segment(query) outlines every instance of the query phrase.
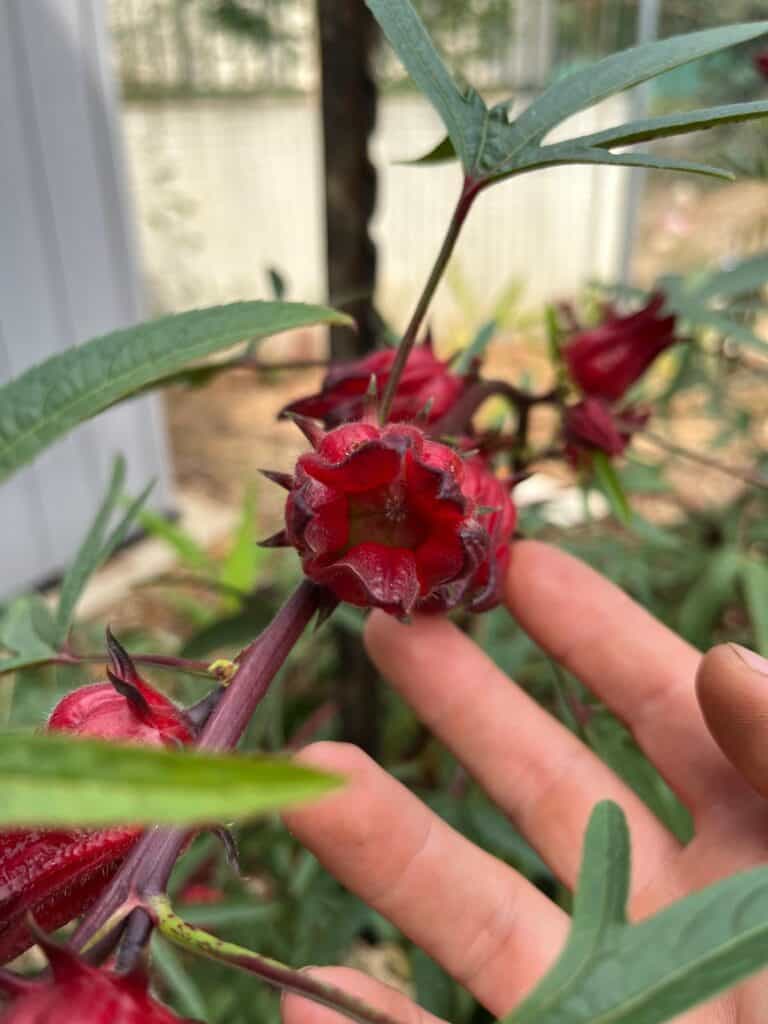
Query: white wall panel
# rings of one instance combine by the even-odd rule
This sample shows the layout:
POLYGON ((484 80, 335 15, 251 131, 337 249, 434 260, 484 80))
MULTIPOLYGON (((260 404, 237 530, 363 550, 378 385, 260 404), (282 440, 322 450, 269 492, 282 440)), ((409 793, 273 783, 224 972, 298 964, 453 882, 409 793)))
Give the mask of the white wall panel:
MULTIPOLYGON (((0 382, 18 374, 31 365, 82 340, 140 320, 142 309, 121 150, 101 0, 5 0, 0 5, 0 382)), ((166 443, 156 398, 138 400, 99 416, 41 455, 35 462, 0 487, 0 597, 53 575, 68 563, 102 494, 114 453, 123 452, 128 460, 130 487, 135 490, 156 476, 155 505, 167 506, 170 492, 166 443)))

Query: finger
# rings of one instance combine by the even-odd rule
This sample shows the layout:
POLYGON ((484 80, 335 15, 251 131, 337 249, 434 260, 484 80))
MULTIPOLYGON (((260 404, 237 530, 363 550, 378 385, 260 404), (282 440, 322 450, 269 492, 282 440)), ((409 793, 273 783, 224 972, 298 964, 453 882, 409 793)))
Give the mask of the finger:
POLYGON ((724 644, 711 649, 702 660, 696 680, 698 698, 707 725, 722 751, 743 777, 761 796, 768 796, 768 662, 752 651, 734 644, 724 644))
MULTIPOLYGON (((440 1019, 417 1005, 404 994, 389 986, 356 970, 340 967, 313 968, 307 973, 323 983, 339 987, 401 1024, 445 1024, 440 1019)), ((349 1019, 332 1010, 294 994, 287 994, 282 999, 281 1008, 283 1024, 348 1024, 349 1019)))
POLYGON ((339 880, 401 929, 498 1016, 506 1012, 549 966, 565 939, 569 918, 517 872, 466 840, 357 748, 343 744, 317 743, 298 755, 302 762, 344 775, 350 780, 343 789, 285 817, 289 828, 339 880))
POLYGON ((693 812, 717 798, 727 799, 741 783, 708 732, 695 696, 694 680, 701 654, 632 601, 622 590, 578 560, 545 544, 529 541, 513 545, 506 597, 512 614, 535 641, 606 703, 631 729, 641 747, 693 812))
POLYGON ((641 801, 593 752, 514 683, 461 631, 443 617, 418 617, 412 625, 404 625, 382 613, 373 613, 367 622, 365 638, 368 651, 383 674, 411 705, 422 720, 451 749, 491 797, 509 815, 559 877, 572 888, 577 880, 580 860, 580 840, 595 802, 609 798, 620 804, 628 815, 636 857, 632 888, 642 887, 680 847, 641 801))

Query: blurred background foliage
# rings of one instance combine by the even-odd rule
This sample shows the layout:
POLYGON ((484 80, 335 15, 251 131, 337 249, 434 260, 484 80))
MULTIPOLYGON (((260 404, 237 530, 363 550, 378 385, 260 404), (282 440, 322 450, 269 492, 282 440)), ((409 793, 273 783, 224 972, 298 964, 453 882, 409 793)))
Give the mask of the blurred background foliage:
MULTIPOLYGON (((677 305, 687 342, 668 353, 643 383, 637 398, 654 404, 655 416, 619 468, 635 514, 629 524, 618 522, 599 495, 582 492, 561 465, 543 464, 544 490, 524 484, 519 534, 554 543, 592 564, 664 622, 702 649, 727 638, 768 653, 768 522, 766 388, 765 298, 768 279, 768 222, 764 191, 739 221, 743 194, 666 179, 647 194, 635 272, 645 288, 628 296, 638 302, 659 283, 677 305)), ((259 369, 223 375, 200 389, 174 389, 169 397, 171 437, 180 485, 238 506, 229 534, 209 545, 178 521, 144 513, 140 525, 173 553, 175 568, 137 587, 99 615, 77 623, 71 641, 77 651, 101 651, 106 619, 129 650, 207 659, 232 655, 269 621, 299 576, 294 555, 258 549, 255 540, 275 530, 281 502, 256 476, 257 464, 286 470, 293 450, 289 427, 273 427, 272 411, 317 383, 317 372, 259 369)), ((173 888, 179 911, 191 921, 293 965, 352 962, 409 991, 428 1009, 458 1024, 475 1024, 491 1018, 426 956, 328 876, 274 818, 238 829, 242 877, 235 877, 218 845, 209 836, 198 839, 177 867, 173 888)), ((311 3, 296 0, 110 0, 124 93, 133 102, 175 97, 313 91, 317 82, 311 3)), ((682 839, 691 833, 688 816, 624 727, 577 682, 552 664, 502 609, 461 623, 499 665, 611 765, 682 839)), ((377 710, 380 762, 462 833, 524 873, 566 907, 570 898, 527 843, 392 691, 382 686, 377 710)), ((364 618, 357 610, 341 607, 329 625, 301 640, 251 726, 247 748, 283 752, 315 739, 341 737, 336 683, 346 670, 340 635, 359 641, 364 618)), ((488 356, 493 372, 532 390, 546 385, 548 371, 542 302, 527 295, 524 281, 508 279, 496 300, 467 281, 455 263, 448 281, 454 313, 437 343, 446 354, 464 344, 491 317, 497 328, 488 356)), ((247 976, 179 953, 155 939, 160 988, 180 1013, 216 1024, 278 1021, 278 997, 247 976)), ((480 60, 490 87, 510 86, 516 65, 508 50, 517 6, 510 0, 424 0, 419 9, 454 66, 476 77, 480 60)), ((552 4, 554 44, 546 78, 634 42, 638 4, 629 0, 560 0, 552 4)), ((736 49, 661 79, 651 102, 659 108, 754 98, 764 88, 751 62, 755 46, 736 49)), ((82 667, 48 666, 0 679, 0 722, 5 726, 38 727, 59 696, 95 673, 82 667)), ((166 241, 165 275, 183 272, 183 253, 198 244, 188 224, 190 207, 170 176, 157 170, 154 217, 166 241)), ((764 0, 664 0, 660 35, 766 15, 764 0)), ((751 127, 736 135, 724 129, 684 144, 717 163, 727 159, 760 185, 768 172, 765 128, 751 127)), ((597 321, 602 302, 628 293, 611 279, 547 297, 570 300, 585 321, 597 321)), ((196 700, 205 681, 149 669, 145 674, 182 703, 196 700)), ((385 88, 401 81, 399 65, 385 56, 376 65, 385 88)), ((12 603, 0 610, 0 643, 9 646, 12 603)), ((314 355, 315 343, 299 338, 289 355, 314 355)), ((544 442, 552 428, 545 413, 533 436, 544 442)))

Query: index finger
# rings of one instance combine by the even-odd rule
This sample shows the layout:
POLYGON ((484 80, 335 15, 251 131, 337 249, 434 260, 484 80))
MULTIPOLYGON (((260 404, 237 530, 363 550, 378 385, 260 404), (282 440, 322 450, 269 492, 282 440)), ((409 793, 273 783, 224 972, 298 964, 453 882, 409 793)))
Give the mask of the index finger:
POLYGON ((695 695, 695 678, 701 654, 652 616, 615 585, 577 559, 549 545, 531 540, 513 544, 510 570, 507 579, 507 605, 519 623, 546 652, 577 677, 629 726, 641 747, 692 811, 725 798, 741 785, 737 775, 708 732, 695 695))

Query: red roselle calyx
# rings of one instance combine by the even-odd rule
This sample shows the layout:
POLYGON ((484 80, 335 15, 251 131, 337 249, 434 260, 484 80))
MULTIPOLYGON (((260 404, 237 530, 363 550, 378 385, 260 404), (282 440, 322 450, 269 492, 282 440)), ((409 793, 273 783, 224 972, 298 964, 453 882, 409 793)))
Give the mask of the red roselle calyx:
MULTIPOLYGON (((97 898, 139 836, 139 828, 121 827, 98 831, 50 829, 7 830, 0 833, 0 963, 8 961, 33 944, 25 918, 31 911, 41 926, 52 931, 81 914, 97 898)), ((182 711, 138 676, 130 659, 114 638, 108 633, 110 658, 109 681, 81 687, 64 697, 54 709, 46 729, 123 742, 134 742, 152 746, 175 745, 192 741, 194 730, 182 711)))
MULTIPOLYGON (((346 422, 362 418, 367 406, 371 377, 375 378, 377 394, 382 394, 389 380, 391 370, 397 354, 396 348, 377 351, 361 359, 332 365, 326 375, 319 393, 298 400, 283 408, 281 415, 296 414, 320 420, 329 428, 346 422)), ((437 359, 433 350, 431 339, 428 335, 425 342, 412 349, 398 384, 389 417, 392 422, 411 420, 423 415, 426 422, 434 422, 448 411, 465 389, 467 380, 451 372, 448 363, 437 359)))
POLYGON ((563 430, 567 455, 572 464, 577 465, 589 459, 590 452, 601 451, 610 456, 620 456, 628 445, 634 432, 645 425, 649 417, 648 411, 628 407, 621 411, 614 411, 606 401, 595 397, 588 397, 576 404, 568 407, 564 410, 563 430))
POLYGON ((627 316, 620 316, 610 309, 604 322, 597 327, 576 333, 563 347, 563 354, 572 379, 585 396, 595 396, 614 401, 622 397, 647 369, 658 355, 677 341, 674 334, 676 319, 674 315, 660 316, 666 297, 658 292, 642 310, 627 316))
POLYGON ((265 543, 273 545, 293 545, 299 551, 306 577, 329 588, 341 600, 363 607, 378 607, 402 617, 414 610, 443 611, 460 605, 479 610, 492 606, 498 600, 499 566, 516 518, 509 494, 481 460, 466 459, 449 447, 429 439, 417 426, 401 424, 379 427, 367 422, 350 423, 325 433, 308 421, 298 421, 316 448, 298 459, 294 476, 267 474, 289 490, 286 506, 286 529, 265 543), (492 508, 481 507, 488 497, 492 508))
POLYGON ((0 993, 11 1001, 0 1014, 0 1024, 112 1024, 177 1024, 181 1019, 149 996, 145 975, 137 972, 122 976, 92 967, 82 961, 72 952, 47 940, 45 936, 36 935, 36 939, 43 947, 49 959, 52 977, 33 981, 0 971, 0 993))
POLYGON ((763 78, 768 79, 768 50, 763 50, 755 55, 753 59, 754 65, 759 74, 761 74, 763 78))

